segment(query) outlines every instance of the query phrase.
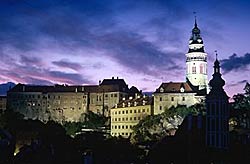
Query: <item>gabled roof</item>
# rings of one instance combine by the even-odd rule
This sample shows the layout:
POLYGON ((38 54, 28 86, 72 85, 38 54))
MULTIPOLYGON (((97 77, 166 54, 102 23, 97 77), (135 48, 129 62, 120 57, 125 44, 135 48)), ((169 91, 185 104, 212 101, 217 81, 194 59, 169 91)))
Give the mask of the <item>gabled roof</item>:
POLYGON ((195 92, 187 82, 169 82, 167 83, 162 83, 158 89, 157 88, 155 93, 195 93, 195 92), (182 88, 184 89, 181 89, 182 88))
POLYGON ((117 105, 117 108, 128 107, 129 102, 130 103, 130 107, 138 106, 142 106, 144 101, 144 105, 152 105, 153 103, 153 97, 145 96, 144 97, 142 96, 132 99, 129 99, 120 101, 117 105), (123 105, 124 103, 124 107, 123 105))
POLYGON ((129 93, 129 89, 127 84, 125 83, 124 79, 118 79, 118 76, 116 80, 113 76, 112 79, 104 79, 100 84, 97 90, 97 92, 115 92, 119 91, 121 92, 125 92, 129 93))
POLYGON ((105 85, 116 85, 123 86, 127 86, 127 85, 124 80, 125 79, 120 79, 116 78, 118 79, 113 78, 111 79, 104 79, 100 85, 100 86, 105 85))

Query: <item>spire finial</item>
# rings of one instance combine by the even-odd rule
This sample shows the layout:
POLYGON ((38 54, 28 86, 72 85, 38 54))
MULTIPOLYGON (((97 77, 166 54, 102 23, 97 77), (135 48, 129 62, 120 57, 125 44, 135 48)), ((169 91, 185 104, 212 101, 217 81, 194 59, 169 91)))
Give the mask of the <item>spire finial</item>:
POLYGON ((217 59, 218 53, 217 55, 217 50, 214 51, 216 56, 216 60, 219 60, 217 59))
POLYGON ((193 13, 195 18, 195 24, 194 24, 196 28, 197 26, 196 14, 195 10, 193 13))

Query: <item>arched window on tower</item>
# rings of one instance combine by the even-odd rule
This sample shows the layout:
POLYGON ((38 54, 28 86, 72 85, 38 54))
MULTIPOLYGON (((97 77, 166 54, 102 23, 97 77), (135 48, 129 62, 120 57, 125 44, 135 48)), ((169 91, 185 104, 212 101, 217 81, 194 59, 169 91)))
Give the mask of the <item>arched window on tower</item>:
POLYGON ((195 74, 196 74, 196 67, 194 65, 192 68, 192 73, 195 74))
POLYGON ((204 73, 203 69, 204 70, 203 64, 200 64, 200 74, 203 74, 204 73))

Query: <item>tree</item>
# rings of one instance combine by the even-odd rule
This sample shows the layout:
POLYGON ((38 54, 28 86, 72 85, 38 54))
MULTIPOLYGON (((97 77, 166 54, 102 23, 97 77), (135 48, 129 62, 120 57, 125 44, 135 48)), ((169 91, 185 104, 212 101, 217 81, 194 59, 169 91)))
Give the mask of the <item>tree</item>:
POLYGON ((196 115, 200 113, 204 112, 205 109, 204 104, 197 104, 190 107, 188 107, 181 105, 167 109, 162 113, 158 115, 148 116, 141 120, 138 124, 133 127, 133 132, 131 137, 131 141, 132 143, 143 142, 147 142, 152 141, 159 140, 165 136, 167 135, 171 135, 171 132, 176 130, 186 116, 191 113, 191 114, 196 115))
POLYGON ((231 118, 237 122, 238 123, 236 123, 239 128, 250 128, 250 84, 247 82, 244 88, 245 92, 246 93, 241 94, 237 94, 233 96, 233 97, 234 103, 233 101, 232 107, 231 118))

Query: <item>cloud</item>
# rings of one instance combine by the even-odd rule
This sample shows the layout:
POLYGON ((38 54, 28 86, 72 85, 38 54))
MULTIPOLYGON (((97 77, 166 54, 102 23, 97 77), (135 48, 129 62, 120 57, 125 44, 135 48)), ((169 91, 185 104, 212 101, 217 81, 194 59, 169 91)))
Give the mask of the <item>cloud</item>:
POLYGON ((237 86, 242 84, 246 84, 248 81, 249 80, 242 80, 235 83, 229 84, 227 85, 230 87, 232 87, 237 86))
POLYGON ((247 65, 248 67, 250 63, 250 54, 248 53, 247 53, 243 56, 237 56, 237 54, 235 54, 231 55, 228 59, 225 59, 221 60, 221 66, 225 74, 231 71, 234 71, 243 70, 247 69, 247 65))
POLYGON ((67 61, 61 60, 59 61, 54 61, 52 62, 53 64, 62 68, 69 68, 73 70, 78 71, 81 69, 82 69, 82 68, 81 64, 67 61))
POLYGON ((24 80, 25 78, 25 83, 35 85, 52 85, 55 83, 50 82, 52 81, 41 79, 30 77, 25 77, 24 80))

